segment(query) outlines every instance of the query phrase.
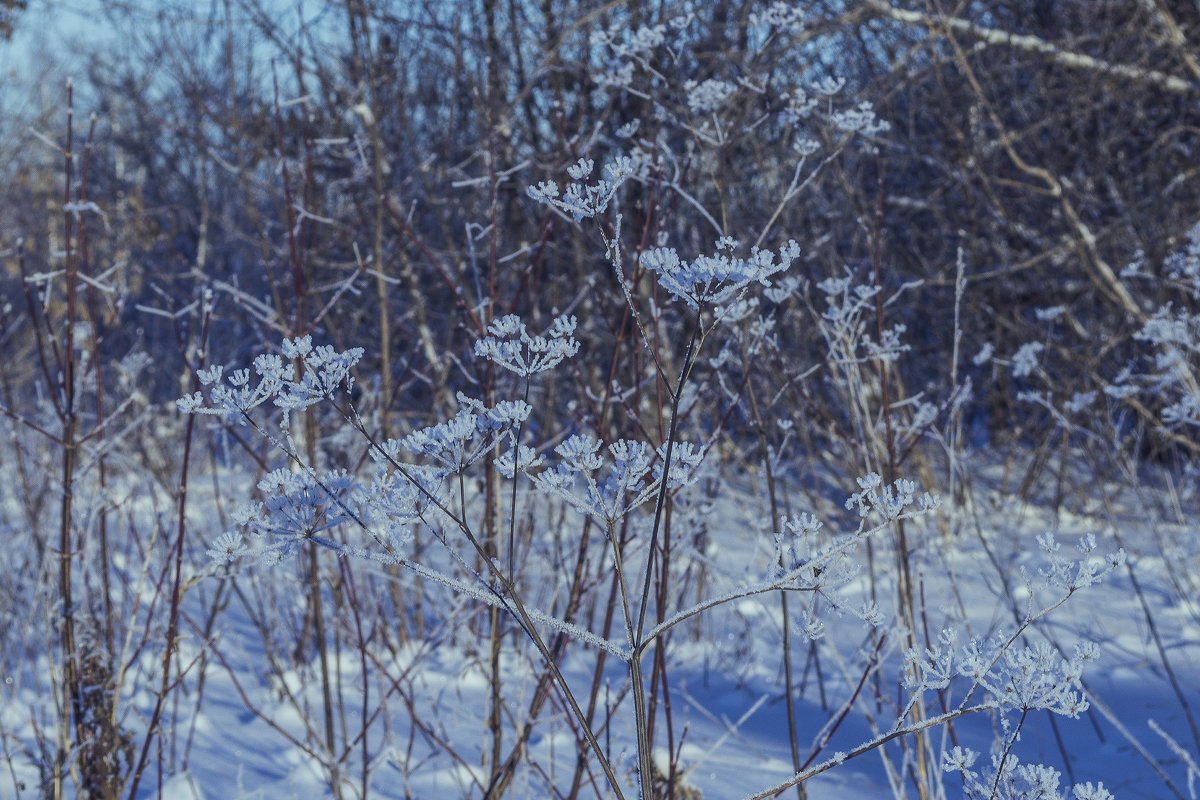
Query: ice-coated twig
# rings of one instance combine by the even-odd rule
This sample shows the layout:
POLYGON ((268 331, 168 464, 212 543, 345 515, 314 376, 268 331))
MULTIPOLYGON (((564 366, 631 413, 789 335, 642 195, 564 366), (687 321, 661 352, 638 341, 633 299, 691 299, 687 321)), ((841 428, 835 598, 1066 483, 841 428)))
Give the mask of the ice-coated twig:
POLYGON ((900 729, 893 730, 862 743, 847 751, 836 753, 830 758, 798 773, 792 777, 767 789, 745 796, 744 800, 763 800, 777 796, 784 791, 866 753, 873 751, 894 740, 942 725, 966 715, 994 709, 995 704, 984 702, 970 708, 952 711, 931 717, 900 729))
MULTIPOLYGON (((463 581, 409 559, 399 559, 395 563, 429 580, 434 581, 477 601, 493 607, 508 609, 508 604, 505 597, 487 589, 477 581, 463 581)), ((605 651, 626 662, 631 658, 630 650, 622 645, 600 636, 589 630, 548 613, 526 605, 525 612, 531 620, 555 629, 596 648, 605 651)))
POLYGON ((1188 792, 1192 799, 1197 797, 1196 779, 1200 779, 1200 768, 1197 764, 1196 757, 1178 742, 1151 717, 1147 722, 1148 727, 1162 739, 1170 750, 1180 759, 1187 769, 1188 792))

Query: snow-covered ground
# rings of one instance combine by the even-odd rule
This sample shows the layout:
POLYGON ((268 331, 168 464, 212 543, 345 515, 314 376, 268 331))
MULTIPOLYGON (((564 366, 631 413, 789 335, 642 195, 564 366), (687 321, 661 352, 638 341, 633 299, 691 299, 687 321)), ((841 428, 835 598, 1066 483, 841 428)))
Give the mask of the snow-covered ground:
MULTIPOLYGON (((239 482, 233 468, 193 496, 189 575, 199 577, 185 595, 183 639, 175 663, 184 674, 167 699, 163 743, 153 742, 139 798, 303 798, 332 796, 330 768, 338 769, 342 797, 482 797, 494 740, 488 729, 493 675, 488 652, 486 607, 476 600, 363 560, 321 556, 325 600, 328 682, 311 641, 301 642, 307 605, 301 558, 270 569, 248 561, 227 573, 209 566, 202 552, 221 530, 213 497, 239 482)), ((1099 497, 1076 497, 1057 512, 1044 500, 1021 501, 1000 492, 999 468, 979 456, 968 491, 907 525, 921 613, 918 642, 952 628, 959 636, 953 648, 1014 633, 1018 623, 1057 597, 1038 587, 1050 561, 1037 539, 1051 531, 1069 561, 1081 536, 1095 535, 1098 554, 1124 548, 1129 560, 1029 628, 1016 646, 1051 644, 1068 657, 1079 642, 1094 641, 1100 650, 1082 674, 1091 706, 1075 719, 1043 711, 969 714, 932 730, 925 747, 940 760, 957 745, 978 751, 981 773, 996 742, 1010 742, 1009 762, 1046 764, 1063 773, 1061 791, 1075 783, 1100 782, 1118 798, 1195 798, 1197 747, 1193 705, 1200 700, 1200 607, 1196 592, 1200 537, 1186 496, 1172 508, 1163 489, 1104 486, 1099 497), (1001 727, 1020 723, 1018 738, 1001 727)), ((665 651, 671 718, 660 701, 655 732, 659 769, 669 771, 668 736, 680 771, 674 797, 693 787, 705 798, 745 798, 784 782, 793 774, 784 687, 779 591, 731 600, 675 631, 665 651)), ((800 759, 820 763, 888 733, 907 697, 902 687, 903 633, 886 621, 877 629, 821 600, 813 610, 825 629, 817 644, 792 636, 800 759)), ((732 468, 693 488, 705 501, 680 509, 679 590, 668 600, 673 609, 762 580, 775 553, 761 490, 732 468)), ((542 660, 510 624, 497 665, 504 719, 499 751, 507 758, 523 730, 531 731, 504 797, 539 798, 569 792, 577 762, 585 760, 579 797, 612 796, 557 689, 544 709, 530 713, 542 660)), ((24 656, 5 655, 0 721, 5 767, 0 773, 0 799, 39 797, 39 757, 53 741, 54 701, 44 629, 27 624, 24 656)), ((595 702, 594 731, 631 797, 636 743, 627 671, 611 654, 599 668, 597 647, 575 640, 566 647, 561 670, 581 703, 595 702)), ((530 605, 561 614, 566 569, 582 524, 577 515, 525 491, 532 535, 522 578, 530 605)), ((912 779, 888 777, 917 763, 892 742, 824 771, 806 783, 809 798, 919 796, 912 779)), ((118 719, 140 749, 160 681, 161 642, 148 634, 123 680, 118 719)), ((601 636, 609 597, 603 539, 595 531, 585 570, 594 576, 574 623, 601 636)), ((873 543, 880 609, 891 615, 890 529, 873 543)), ((924 715, 930 718, 961 703, 968 681, 957 675, 943 695, 926 691, 924 715)), ((134 635, 161 627, 162 604, 144 587, 134 635)), ((854 608, 871 593, 866 570, 835 591, 854 608)), ((963 796, 962 778, 937 764, 935 794, 963 796)), ((826 507, 811 509, 833 530, 850 520, 830 497, 826 507)), ((31 608, 9 607, 6 625, 17 626, 31 608)), ((427 541, 432 565, 448 563, 427 541)), ((805 599, 793 593, 793 624, 805 599)), ((548 641, 560 630, 548 624, 541 632, 548 641)), ((816 502, 796 492, 794 503, 816 502)))

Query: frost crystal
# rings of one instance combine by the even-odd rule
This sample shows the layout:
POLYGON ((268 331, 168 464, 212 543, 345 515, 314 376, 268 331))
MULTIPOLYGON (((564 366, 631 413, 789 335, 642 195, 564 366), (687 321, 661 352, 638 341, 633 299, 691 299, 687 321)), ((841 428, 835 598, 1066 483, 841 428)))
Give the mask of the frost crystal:
POLYGON ((973 358, 972 363, 977 366, 981 366, 991 360, 996 349, 992 343, 986 342, 983 346, 973 358))
MULTIPOLYGON (((547 494, 565 499, 578 511, 609 523, 614 523, 631 510, 655 495, 663 478, 666 444, 655 451, 642 441, 618 440, 607 447, 611 461, 600 455, 601 442, 592 436, 575 434, 554 449, 560 460, 557 465, 530 476, 535 486, 547 494), (580 480, 585 484, 582 490, 575 487, 580 480), (607 465, 607 474, 601 474, 607 465)), ((667 488, 678 488, 694 481, 696 471, 704 454, 688 442, 677 442, 672 449, 671 467, 667 472, 667 488)))
POLYGON ((687 94, 687 104, 692 113, 705 113, 714 111, 724 103, 737 89, 736 85, 722 80, 710 79, 699 83, 690 79, 684 83, 684 88, 687 94))
POLYGON ((209 388, 209 401, 206 405, 202 393, 194 393, 178 399, 175 404, 181 412, 222 416, 228 421, 245 425, 250 411, 270 400, 284 412, 285 425, 289 411, 305 408, 332 396, 344 388, 348 392, 353 384, 352 369, 364 355, 362 348, 353 348, 340 354, 328 346, 313 347, 310 335, 293 340, 283 339, 281 350, 287 361, 279 355, 263 354, 255 358, 252 366, 258 382, 252 384, 250 371, 246 369, 235 370, 223 384, 224 368, 217 364, 198 371, 197 376, 201 384, 209 388), (296 363, 302 367, 300 379, 296 378, 296 363))
POLYGON ((1114 796, 1104 788, 1103 783, 1098 783, 1094 786, 1090 781, 1073 787, 1073 795, 1076 800, 1115 800, 1114 796))
POLYGON ((789 125, 796 125, 810 117, 818 105, 818 99, 811 96, 801 88, 797 88, 783 96, 786 101, 786 105, 781 115, 785 123, 789 125))
POLYGON ((1100 582, 1125 561, 1126 555, 1124 550, 1120 549, 1101 558, 1094 555, 1096 544, 1094 535, 1088 534, 1081 538, 1077 544, 1077 548, 1083 557, 1077 561, 1064 560, 1059 553, 1060 547, 1051 533, 1045 533, 1037 539, 1039 545, 1049 558, 1050 565, 1039 570, 1049 585, 1069 593, 1100 582))
MULTIPOLYGON (((943 758, 943 769, 947 772, 957 772, 962 776, 965 796, 971 800, 987 798, 994 800, 1068 800, 1060 789, 1061 775, 1055 768, 1039 764, 1022 764, 1017 756, 1009 752, 993 751, 990 768, 982 775, 971 769, 979 755, 971 749, 956 746, 943 758)), ((1073 800, 1113 800, 1113 796, 1100 784, 1076 784, 1071 791, 1073 800)))
POLYGON ((462 407, 455 417, 447 421, 414 431, 399 441, 399 445, 413 454, 425 457, 441 465, 444 474, 457 474, 486 456, 497 442, 514 439, 513 429, 525 422, 533 408, 522 401, 502 401, 492 408, 485 407, 481 402, 460 394, 458 399, 462 407))
POLYGON ((531 336, 518 316, 509 314, 495 320, 488 326, 489 335, 475 343, 474 351, 477 357, 489 360, 525 378, 552 369, 564 360, 578 354, 580 344, 574 337, 577 322, 574 316, 560 316, 555 319, 547 336, 531 336))
POLYGON ((591 172, 593 163, 589 160, 581 160, 567 170, 574 182, 567 184, 564 193, 553 181, 545 181, 527 188, 527 193, 531 198, 572 216, 576 222, 602 214, 622 183, 637 172, 633 161, 627 157, 620 157, 604 168, 605 177, 593 185, 582 182, 591 172))
POLYGON ((526 471, 541 466, 545 463, 545 459, 531 448, 520 444, 515 450, 510 450, 498 457, 495 462, 497 470, 506 478, 512 479, 518 471, 526 471))
MULTIPOLYGON (((703 451, 697 449, 694 443, 686 442, 677 442, 671 450, 671 463, 670 468, 667 472, 667 484, 669 488, 679 488, 693 483, 697 477, 697 471, 703 459, 703 451)), ((654 476, 656 481, 662 481, 663 469, 662 464, 666 462, 667 445, 663 444, 657 450, 660 460, 654 467, 654 476)))
POLYGON ((713 256, 700 256, 691 262, 683 262, 674 248, 655 248, 642 255, 642 264, 657 274, 659 283, 676 298, 683 300, 697 310, 703 305, 729 304, 739 297, 752 282, 768 287, 770 277, 787 269, 800 254, 800 247, 792 240, 778 252, 779 262, 773 252, 753 248, 749 259, 742 259, 732 255, 732 251, 738 247, 738 241, 725 236, 716 243, 717 254, 713 256))
POLYGON ((225 564, 236 560, 249 551, 241 535, 235 532, 224 532, 207 551, 208 556, 217 564, 225 564))
POLYGON ((803 8, 795 4, 782 2, 777 0, 761 11, 752 12, 749 19, 752 27, 776 27, 795 33, 803 30, 804 25, 803 8))
POLYGON ((834 126, 841 131, 866 135, 875 135, 890 130, 890 124, 877 118, 870 101, 862 101, 857 107, 848 110, 835 112, 831 115, 830 119, 834 126))
POLYGON ((1043 344, 1036 342, 1029 342, 1024 344, 1017 350, 1012 359, 1012 372, 1014 377, 1027 377, 1038 367, 1037 355, 1045 348, 1043 344))
POLYGON ((965 774, 974 774, 969 772, 970 768, 976 761, 978 754, 970 749, 965 749, 959 746, 954 746, 951 751, 945 754, 943 769, 948 772, 961 772, 965 774))
POLYGON ((906 514, 908 508, 916 501, 920 512, 930 511, 938 507, 939 499, 927 492, 917 496, 917 483, 906 479, 898 479, 891 485, 883 485, 881 477, 876 473, 870 473, 858 479, 861 491, 848 498, 845 503, 846 509, 857 509, 860 517, 865 517, 873 511, 889 521, 897 519, 906 514))
POLYGON ((831 76, 824 76, 812 84, 813 91, 819 94, 827 96, 832 96, 839 93, 844 87, 846 82, 844 78, 835 78, 831 76))
MULTIPOLYGON (((253 550, 267 563, 277 563, 291 557, 304 545, 310 542, 340 552, 343 546, 320 534, 353 517, 343 499, 351 484, 349 475, 341 470, 330 471, 319 476, 311 470, 293 472, 286 469, 277 469, 267 474, 257 485, 264 500, 243 506, 235 514, 235 520, 254 535, 267 537, 270 541, 262 549, 253 550)), ((220 563, 248 553, 249 549, 238 547, 238 538, 226 533, 208 551, 210 556, 220 563)))

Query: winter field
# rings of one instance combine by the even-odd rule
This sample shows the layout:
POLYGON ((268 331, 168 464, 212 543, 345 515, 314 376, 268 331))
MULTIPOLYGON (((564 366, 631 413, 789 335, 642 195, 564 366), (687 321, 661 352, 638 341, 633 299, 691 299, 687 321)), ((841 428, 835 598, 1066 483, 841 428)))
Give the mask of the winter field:
MULTIPOLYGON (((672 558, 680 575, 665 596, 666 619, 708 597, 722 604, 678 627, 663 645, 662 668, 670 679, 658 705, 655 761, 679 797, 767 797, 795 776, 788 730, 795 730, 809 797, 951 796, 1008 797, 1107 796, 1069 791, 1070 784, 1098 784, 1122 798, 1191 797, 1197 773, 1192 709, 1197 671, 1194 499, 1145 481, 1136 488, 1098 481, 1077 508, 1059 508, 1040 490, 1024 501, 1003 488, 1031 465, 1000 463, 985 451, 963 459, 960 498, 906 523, 919 597, 917 651, 927 689, 920 696, 924 718, 953 717, 922 736, 887 737, 914 719, 904 630, 884 612, 871 626, 857 612, 875 596, 889 598, 897 591, 886 567, 873 579, 864 549, 825 531, 785 542, 835 574, 828 588, 803 566, 781 575, 780 550, 758 471, 742 463, 701 466, 696 483, 674 495, 672 558), (1090 559, 1074 546, 1091 535, 1101 552, 1125 548, 1126 562, 1057 607, 1090 559), (985 765, 976 784, 943 770, 956 746, 1009 760, 1001 783, 985 765), (766 584, 791 586, 792 663, 785 662, 781 591, 760 591, 766 584), (1099 647, 1078 678, 1063 666, 1088 641, 1099 647), (986 659, 987 677, 976 681, 970 660, 977 646, 986 659), (790 669, 796 720, 790 724, 784 697, 790 669), (934 768, 917 786, 920 746, 934 768), (1044 765, 1062 777, 1021 773, 1023 765, 1044 765), (1061 549, 1049 554, 1041 544, 1049 532, 1061 549), (951 676, 943 688, 928 671, 951 676), (1027 696, 999 703, 1007 691, 1027 696), (1027 664, 1018 654, 1044 655, 1027 664)), ((162 678, 162 652, 151 645, 123 651, 117 764, 136 757, 151 718, 162 714, 162 750, 152 753, 144 797, 468 797, 482 795, 488 784, 489 713, 499 691, 501 753, 519 753, 505 797, 547 797, 582 782, 581 796, 612 796, 554 685, 543 707, 532 702, 546 669, 514 623, 506 627, 494 666, 487 657, 489 612, 478 586, 448 586, 354 556, 321 556, 327 649, 303 643, 310 603, 304 554, 269 569, 257 562, 214 567, 197 542, 185 545, 179 637, 166 709, 156 709, 162 678), (335 747, 326 746, 330 718, 335 747), (408 633, 423 618, 421 637, 408 633)), ((593 713, 589 716, 627 796, 635 796, 637 739, 627 669, 593 640, 621 649, 612 594, 612 557, 577 510, 523 489, 518 495, 522 602, 564 618, 573 592, 583 596, 569 626, 549 621, 533 626, 545 640, 568 636, 558 659, 563 680, 593 713), (580 560, 585 577, 573 586, 567 558, 580 560)), ((51 771, 56 653, 46 651, 46 617, 14 615, 5 634, 19 645, 5 649, 5 797, 39 797, 51 771)), ((132 540, 109 556, 123 585, 112 592, 133 631, 152 632, 165 578, 147 567, 168 543, 153 533, 172 508, 168 494, 144 476, 109 488, 132 540)), ((219 467, 195 472, 188 530, 218 532, 249 485, 245 470, 219 467)), ((804 478, 793 465, 775 490, 852 532, 857 524, 816 474, 804 478)), ((625 560, 639 571, 649 519, 632 519, 625 560)), ((894 559, 894 530, 885 525, 872 534, 874 559, 894 559)), ((53 607, 50 584, 29 589, 31 607, 53 607)), ((455 564, 432 548, 420 563, 452 571, 455 564)), ((1069 479, 1084 480, 1086 464, 1070 463, 1069 479)), ((468 487, 467 507, 482 508, 482 497, 468 487)))
POLYGON ((893 798, 996 800, 1197 799, 1200 787, 1200 194, 1195 170, 1200 90, 1188 8, 1101 0, 1020 2, 680 3, 299 3, 285 21, 273 4, 95 4, 93 37, 46 24, 54 4, 0 2, 8 82, 0 86, 0 443, 0 799, 611 798, 622 800, 893 798))
MULTIPOLYGON (((327 571, 346 570, 345 606, 330 613, 330 664, 337 751, 323 746, 322 661, 289 653, 303 630, 306 601, 295 568, 220 570, 188 568, 179 653, 184 677, 171 690, 167 752, 158 754, 142 795, 175 798, 330 797, 334 773, 347 797, 477 797, 486 785, 489 698, 493 680, 503 691, 506 720, 500 739, 507 755, 525 727, 533 729, 505 797, 543 797, 572 784, 584 748, 560 699, 536 715, 528 709, 543 668, 513 633, 493 672, 472 629, 483 613, 467 594, 429 588, 425 602, 436 621, 421 640, 402 641, 399 624, 380 613, 389 594, 413 592, 412 579, 330 560, 327 571)), ((961 716, 919 743, 940 768, 953 746, 974 747, 986 758, 1000 746, 1014 764, 1043 764, 1062 773, 1060 792, 1073 781, 1100 783, 1121 798, 1191 797, 1196 771, 1189 699, 1196 691, 1197 624, 1194 594, 1195 526, 1176 516, 1188 503, 1166 491, 1097 486, 1101 499, 1075 511, 1053 511, 1043 497, 1023 502, 1002 492, 1004 466, 979 457, 969 495, 909 529, 917 540, 922 618, 961 637, 954 647, 1011 637, 1031 614, 1063 595, 1035 588, 1053 561, 1036 544, 1052 531, 1070 559, 1078 539, 1094 534, 1102 548, 1120 542, 1132 556, 1101 585, 1089 587, 1018 637, 1016 647, 1050 647, 1068 657, 1082 641, 1100 645, 1079 683, 1091 706, 1075 717, 1011 708, 961 716)), ((664 659, 671 678, 671 709, 659 711, 659 723, 677 736, 671 757, 661 745, 655 753, 663 773, 676 772, 676 797, 762 797, 794 775, 785 705, 779 592, 732 600, 674 637, 664 659)), ((913 796, 914 742, 893 741, 830 768, 829 760, 878 740, 896 725, 896 692, 904 679, 903 654, 853 615, 837 612, 831 599, 796 604, 823 610, 824 636, 794 647, 796 737, 804 758, 823 770, 804 784, 811 798, 913 796)), ((722 493, 697 492, 696 522, 681 528, 691 541, 675 554, 688 574, 667 608, 683 607, 692 594, 726 595, 757 581, 776 557, 764 518, 767 502, 736 466, 710 478, 722 493)), ((44 653, 45 619, 25 618, 10 623, 26 647, 5 652, 5 797, 38 797, 47 773, 45 731, 53 729, 53 655, 44 653)), ((599 664, 597 648, 581 643, 567 648, 561 673, 582 698, 598 687, 605 751, 632 788, 636 749, 627 676, 617 663, 599 664)), ((547 550, 526 576, 543 608, 569 592, 550 555, 579 524, 566 509, 528 503, 522 514, 532 521, 531 550, 547 550)), ((130 659, 131 696, 122 700, 120 725, 133 745, 144 739, 161 676, 161 654, 148 650, 130 659)), ((961 677, 927 700, 931 716, 961 706, 971 681, 961 677)), ((1012 775, 1014 782, 965 796, 1055 797, 1012 775)), ((870 597, 869 579, 861 572, 836 591, 837 600, 856 607, 870 597)), ((245 474, 216 470, 211 483, 221 498, 245 494, 245 474)), ((960 776, 934 773, 935 796, 963 796, 960 776)), ((153 576, 128 568, 146 602, 144 615, 154 614, 153 576)), ((584 767, 584 796, 609 796, 594 768, 584 767)), ((131 518, 145 516, 152 529, 155 509, 127 499, 131 518)), ((601 631, 606 609, 599 605, 578 617, 601 631)), ((603 582, 606 557, 595 547, 594 582, 603 582)), ((218 505, 211 490, 200 489, 198 507, 218 505)), ((194 528, 213 524, 213 512, 199 511, 194 528)))

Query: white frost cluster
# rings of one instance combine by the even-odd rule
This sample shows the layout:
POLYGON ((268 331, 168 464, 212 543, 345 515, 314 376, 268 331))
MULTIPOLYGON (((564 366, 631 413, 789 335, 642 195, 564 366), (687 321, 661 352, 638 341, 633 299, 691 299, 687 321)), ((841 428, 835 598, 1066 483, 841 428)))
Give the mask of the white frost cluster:
POLYGON ((958 665, 958 672, 986 691, 990 698, 1002 709, 1014 709, 1019 711, 1048 710, 1054 713, 1075 718, 1089 707, 1079 683, 1084 663, 1096 658, 1099 648, 1092 642, 1078 644, 1071 658, 1065 659, 1048 642, 1039 642, 1031 647, 1012 647, 1008 639, 998 639, 992 642, 971 641, 963 648, 958 665))
POLYGON ((503 401, 492 408, 486 408, 480 403, 460 394, 458 398, 463 407, 454 418, 410 433, 400 440, 400 444, 413 455, 420 456, 442 467, 448 475, 459 473, 486 456, 500 436, 523 423, 532 411, 531 407, 522 401, 503 401))
POLYGON ((707 113, 715 111, 731 97, 737 90, 737 86, 727 81, 716 79, 708 79, 701 82, 690 80, 686 81, 684 85, 688 108, 694 113, 707 113))
MULTIPOLYGON (((1024 628, 1059 605, 1077 590, 1100 582, 1124 561, 1124 551, 1119 551, 1102 559, 1095 556, 1096 541, 1093 535, 1082 536, 1077 546, 1081 557, 1073 561, 1064 560, 1052 535, 1046 534, 1038 540, 1050 563, 1040 571, 1046 587, 1056 591, 1058 597, 1051 605, 1039 611, 1028 610, 1023 628, 1013 635, 997 634, 989 640, 972 639, 962 648, 957 647, 958 633, 951 629, 941 632, 936 643, 926 647, 913 647, 905 655, 905 686, 913 695, 913 705, 921 692, 946 690, 956 676, 968 679, 969 688, 960 706, 961 711, 980 688, 988 696, 987 704, 1002 711, 1015 710, 1023 713, 1035 710, 1048 710, 1056 714, 1075 717, 1088 708, 1080 683, 1084 664, 1097 658, 1098 648, 1092 641, 1078 644, 1071 658, 1065 658, 1046 641, 1023 647, 1015 646, 1024 628)), ((1031 598, 1035 595, 1035 588, 1027 578, 1026 587, 1031 598)))
MULTIPOLYGON (((838 613, 853 615, 872 628, 885 622, 885 615, 874 601, 869 601, 856 608, 850 606, 832 590, 848 584, 861 573, 862 565, 854 557, 858 549, 869 537, 886 528, 897 518, 913 518, 935 510, 940 502, 928 493, 916 494, 917 488, 912 481, 900 480, 889 486, 884 486, 880 477, 873 473, 858 480, 861 490, 847 501, 847 508, 859 507, 860 522, 857 530, 850 535, 828 536, 823 533, 824 525, 811 513, 801 513, 784 520, 774 539, 774 552, 767 578, 773 587, 819 593, 838 613), (881 518, 869 524, 867 517, 875 510, 881 518)), ((814 606, 810 605, 801 613, 796 624, 796 633, 817 640, 823 633, 823 626, 815 615, 814 606)))
POLYGON ((868 101, 862 101, 855 108, 833 112, 830 119, 835 128, 844 132, 870 136, 886 132, 890 129, 890 124, 876 116, 872 104, 868 101))
POLYGON ((574 337, 577 321, 574 316, 560 316, 555 319, 547 336, 531 336, 520 318, 515 315, 507 315, 494 320, 488 327, 488 336, 476 342, 474 349, 476 356, 489 360, 523 377, 528 378, 538 373, 552 369, 564 360, 578 354, 580 344, 574 337))
POLYGON ((913 480, 897 479, 892 485, 884 485, 881 477, 876 473, 871 473, 857 479, 861 491, 850 496, 845 503, 845 507, 849 510, 857 509, 859 516, 864 519, 873 511, 888 522, 915 513, 926 513, 936 509, 940 504, 940 500, 928 492, 917 495, 918 486, 913 480), (911 509, 915 501, 917 508, 911 509))
MULTIPOLYGON (((235 510, 234 520, 257 544, 248 544, 239 530, 223 533, 208 550, 209 556, 220 565, 251 554, 272 563, 292 556, 303 544, 313 543, 340 553, 359 552, 327 536, 326 531, 351 521, 383 548, 371 557, 390 562, 398 558, 410 537, 410 528, 435 501, 445 477, 459 473, 505 445, 509 449, 497 459, 498 469, 509 474, 536 466, 542 461, 530 448, 518 445, 516 433, 532 413, 532 406, 521 400, 501 400, 491 407, 459 393, 460 410, 453 418, 371 446, 372 473, 357 479, 342 470, 319 471, 304 463, 287 431, 289 412, 310 406, 353 384, 350 371, 363 355, 361 348, 338 353, 329 347, 314 347, 310 337, 282 341, 281 354, 256 357, 253 370, 237 369, 224 382, 225 369, 217 365, 201 371, 200 380, 209 393, 193 393, 176 401, 181 412, 217 415, 240 424, 251 423, 285 450, 294 467, 271 471, 257 485, 260 498, 235 510), (282 411, 282 437, 278 440, 249 416, 252 409, 270 402, 282 411), (423 463, 407 463, 404 452, 419 457, 423 463), (299 378, 295 363, 304 365, 299 378)), ((475 345, 478 355, 526 377, 552 368, 578 351, 579 343, 574 339, 575 319, 566 316, 555 319, 547 336, 531 336, 518 316, 506 316, 493 321, 488 336, 475 345)))
MULTIPOLYGON (((821 334, 830 347, 829 360, 834 363, 851 363, 868 360, 894 361, 911 348, 901 338, 907 327, 900 322, 882 330, 882 339, 876 340, 864 334, 869 329, 865 321, 874 315, 881 291, 879 287, 855 283, 848 269, 843 276, 824 279, 817 286, 825 295, 827 307, 820 320, 821 334)), ((890 304, 894 298, 881 301, 884 306, 890 304)))
POLYGON ((590 42, 593 47, 608 47, 618 58, 639 58, 647 56, 650 51, 664 43, 667 29, 665 24, 651 26, 642 26, 628 34, 626 39, 622 34, 629 29, 617 26, 593 31, 590 36, 590 42))
POLYGON ((1056 769, 1040 764, 1024 764, 1012 753, 996 752, 992 754, 990 769, 983 775, 972 769, 979 754, 968 748, 956 746, 944 755, 943 771, 959 773, 963 779, 964 797, 968 800, 1074 800, 1114 800, 1114 796, 1100 783, 1094 785, 1090 782, 1077 784, 1066 795, 1060 787, 1061 775, 1056 769))
POLYGON ((785 102, 785 106, 781 114, 784 122, 789 125, 797 125, 811 116, 817 107, 818 99, 810 94, 802 88, 798 87, 782 96, 785 102))
POLYGON ((1038 342, 1027 342, 1020 347, 1012 357, 1012 373, 1014 377, 1029 377, 1038 366, 1038 354, 1044 349, 1044 345, 1038 342))
POLYGON ((1077 560, 1066 560, 1060 553, 1060 546, 1051 533, 1048 532, 1038 537, 1038 544, 1049 559, 1049 565, 1039 571, 1049 586, 1069 594, 1078 590, 1101 582, 1126 560, 1125 550, 1121 549, 1101 557, 1096 554, 1097 543, 1094 534, 1086 534, 1077 542, 1076 547, 1081 557, 1077 560))
POLYGON ((749 20, 750 26, 756 28, 768 27, 781 29, 791 33, 798 33, 804 29, 805 23, 804 15, 806 10, 802 4, 781 2, 777 0, 761 11, 750 12, 749 20))
POLYGON ((652 71, 650 63, 653 52, 665 44, 670 30, 679 31, 689 26, 694 19, 694 14, 688 13, 669 19, 666 23, 652 26, 641 26, 634 29, 619 24, 592 32, 589 39, 590 46, 597 51, 609 50, 610 56, 604 68, 593 76, 598 86, 625 89, 629 89, 632 82, 635 66, 652 71))
POLYGON ((604 178, 593 184, 586 183, 594 168, 594 160, 583 158, 567 170, 573 181, 561 189, 554 181, 544 181, 527 189, 527 193, 532 199, 548 205, 572 217, 576 222, 603 214, 621 184, 635 173, 634 163, 627 157, 620 157, 604 168, 604 178))
POLYGON ((675 249, 662 247, 651 249, 642 255, 642 264, 657 274, 659 284, 672 295, 698 310, 701 306, 730 305, 737 300, 751 283, 769 286, 769 278, 787 269, 800 254, 800 246, 791 240, 776 254, 770 251, 753 248, 749 258, 743 259, 732 254, 740 244, 732 237, 723 237, 716 242, 716 254, 712 256, 701 255, 689 262, 682 260, 675 249))
MULTIPOLYGON (((843 585, 859 572, 859 566, 852 558, 857 544, 856 537, 822 535, 823 524, 811 514, 801 513, 785 521, 781 530, 775 534, 773 562, 769 574, 772 579, 793 590, 827 589, 843 585)), ((811 617, 809 623, 800 624, 799 632, 813 639, 812 632, 818 629, 811 617)))
POLYGON ((223 384, 224 367, 216 365, 200 370, 198 376, 201 384, 210 388, 207 404, 202 393, 193 393, 176 400, 180 412, 222 416, 228 421, 244 425, 251 410, 269 401, 284 411, 285 422, 290 411, 303 409, 330 397, 342 387, 348 392, 353 384, 352 369, 365 353, 360 347, 339 354, 328 346, 314 347, 310 335, 291 340, 282 340, 282 353, 289 361, 278 355, 264 354, 254 359, 253 366, 257 381, 252 383, 250 371, 246 369, 235 370, 223 384), (300 361, 304 368, 298 380, 293 361, 300 361))
POLYGON ((660 487, 666 471, 667 488, 678 488, 693 483, 704 453, 688 442, 677 442, 672 449, 670 470, 664 470, 667 448, 666 443, 655 449, 645 443, 631 440, 619 440, 608 446, 608 458, 600 454, 601 442, 593 437, 577 433, 554 449, 560 458, 555 467, 529 475, 535 486, 546 494, 564 499, 579 512, 593 517, 610 525, 614 524, 629 511, 653 497, 660 487))
MULTIPOLYGON (((1186 296, 1182 308, 1167 301, 1146 320, 1133 338, 1148 345, 1152 351, 1144 367, 1134 363, 1125 366, 1104 389, 1105 395, 1118 401, 1137 395, 1144 406, 1150 404, 1159 408, 1160 419, 1166 429, 1200 425, 1200 314, 1193 314, 1188 309, 1200 296, 1200 222, 1188 231, 1185 248, 1166 259, 1163 266, 1167 276, 1186 296)), ((1121 273, 1124 278, 1149 277, 1141 272, 1145 254, 1139 253, 1136 261, 1121 273)))

